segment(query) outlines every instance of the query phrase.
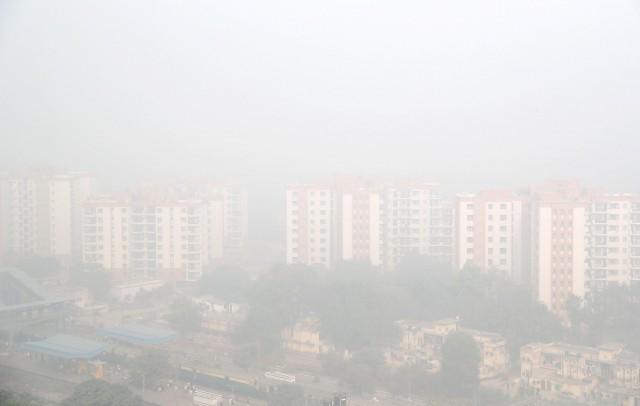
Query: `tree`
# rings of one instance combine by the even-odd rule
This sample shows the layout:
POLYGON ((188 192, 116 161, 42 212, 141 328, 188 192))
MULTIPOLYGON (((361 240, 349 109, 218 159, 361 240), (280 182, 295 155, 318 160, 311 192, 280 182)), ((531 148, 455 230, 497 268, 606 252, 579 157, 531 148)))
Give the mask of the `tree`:
POLYGON ((141 406, 143 403, 141 399, 132 393, 130 389, 123 385, 117 384, 111 384, 105 381, 92 379, 77 385, 72 396, 62 402, 61 406, 84 406, 88 405, 97 406, 141 406))
POLYGON ((215 270, 205 273, 200 284, 202 294, 209 294, 221 299, 229 301, 244 301, 251 285, 251 280, 247 272, 239 268, 229 266, 225 266, 215 270))
POLYGON ((613 285, 592 293, 581 303, 572 302, 569 315, 573 329, 573 333, 586 343, 590 345, 597 345, 607 342, 615 341, 624 343, 633 351, 640 352, 640 344, 637 338, 640 334, 640 285, 621 286, 613 285))
POLYGON ((154 386, 162 379, 169 378, 171 375, 172 367, 169 362, 169 356, 168 352, 163 350, 152 349, 144 351, 134 359, 132 364, 133 368, 132 377, 136 385, 142 385, 144 378, 144 384, 148 386, 154 386))
POLYGON ((6 390, 0 390, 0 406, 38 406, 43 403, 32 396, 28 394, 17 393, 12 391, 6 390))
POLYGON ((264 274, 254 283, 248 294, 250 309, 246 319, 236 332, 236 340, 242 344, 255 343, 263 356, 279 349, 280 333, 282 329, 295 323, 302 316, 311 312, 311 296, 316 295, 317 275, 314 269, 310 267, 294 266, 279 266, 264 274))
POLYGON ((94 299, 104 301, 108 300, 111 287, 111 275, 102 269, 102 268, 92 264, 82 264, 77 266, 71 271, 69 280, 70 284, 86 288, 94 299))
POLYGON ((304 405, 305 399, 304 390, 299 385, 291 384, 277 386, 277 389, 269 394, 267 402, 268 406, 297 406, 304 405))
POLYGON ((478 375, 479 371, 480 354, 477 345, 471 336, 465 333, 455 332, 448 335, 442 347, 442 365, 440 375, 440 381, 443 390, 447 395, 467 397, 475 394, 479 383, 478 375))
POLYGON ((186 298, 180 298, 173 302, 170 313, 167 316, 167 321, 177 330, 183 333, 192 331, 196 331, 200 329, 202 320, 202 315, 199 309, 195 306, 186 298))
POLYGON ((406 365, 398 368, 391 376, 387 383, 387 387, 391 392, 395 394, 412 396, 417 395, 424 395, 434 391, 433 376, 427 372, 424 368, 418 365, 406 365))

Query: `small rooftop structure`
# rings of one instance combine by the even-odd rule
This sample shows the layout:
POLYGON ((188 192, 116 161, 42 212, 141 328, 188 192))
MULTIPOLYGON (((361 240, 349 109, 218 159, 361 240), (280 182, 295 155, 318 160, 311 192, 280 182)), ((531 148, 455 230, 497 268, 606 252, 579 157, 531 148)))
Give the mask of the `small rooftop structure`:
POLYGON ((98 332, 101 336, 132 344, 141 345, 150 345, 161 344, 172 340, 176 338, 177 334, 175 331, 156 327, 136 324, 127 324, 111 328, 103 329, 98 332))
POLYGON ((104 351, 107 347, 104 343, 98 342, 75 336, 61 334, 38 341, 33 341, 23 344, 23 348, 29 351, 36 352, 63 359, 92 359, 104 351))

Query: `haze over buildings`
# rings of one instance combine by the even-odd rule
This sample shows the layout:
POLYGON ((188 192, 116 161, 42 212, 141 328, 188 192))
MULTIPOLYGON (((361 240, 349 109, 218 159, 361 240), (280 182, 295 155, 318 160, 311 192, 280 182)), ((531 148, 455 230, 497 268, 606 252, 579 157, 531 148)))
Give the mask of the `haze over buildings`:
POLYGON ((90 394, 73 404, 88 404, 117 393, 119 404, 207 405, 314 406, 396 406, 414 404, 479 405, 545 404, 559 400, 611 406, 640 406, 640 160, 640 0, 487 1, 389 0, 262 1, 70 0, 45 2, 0 0, 0 402, 21 388, 50 402, 90 394))

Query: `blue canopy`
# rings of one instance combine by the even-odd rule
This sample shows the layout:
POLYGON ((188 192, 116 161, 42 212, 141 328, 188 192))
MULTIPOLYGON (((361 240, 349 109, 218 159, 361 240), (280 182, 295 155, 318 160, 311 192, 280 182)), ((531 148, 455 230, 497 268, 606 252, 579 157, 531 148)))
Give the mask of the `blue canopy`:
POLYGON ((127 324, 101 330, 97 333, 102 336, 112 338, 116 340, 139 345, 149 345, 165 343, 174 339, 178 336, 175 331, 160 328, 134 324, 127 324))
POLYGON ((25 350, 42 353, 59 358, 68 359, 90 359, 95 357, 104 351, 107 346, 103 343, 69 335, 61 334, 43 340, 28 342, 22 346, 25 350))

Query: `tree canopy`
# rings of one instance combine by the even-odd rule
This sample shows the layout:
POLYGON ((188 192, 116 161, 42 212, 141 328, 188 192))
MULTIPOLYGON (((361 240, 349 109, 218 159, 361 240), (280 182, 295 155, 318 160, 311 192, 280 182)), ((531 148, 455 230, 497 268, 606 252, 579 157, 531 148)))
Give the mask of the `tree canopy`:
POLYGON ((442 347, 442 363, 439 380, 442 386, 442 390, 447 394, 457 396, 471 396, 477 391, 479 380, 478 376, 480 359, 480 352, 474 340, 470 335, 459 332, 455 332, 448 335, 442 347))
POLYGON ((72 396, 68 398, 61 403, 62 406, 84 406, 88 405, 97 406, 141 406, 143 403, 141 398, 132 393, 128 387, 118 384, 111 384, 103 380, 92 379, 84 382, 77 385, 72 396))

